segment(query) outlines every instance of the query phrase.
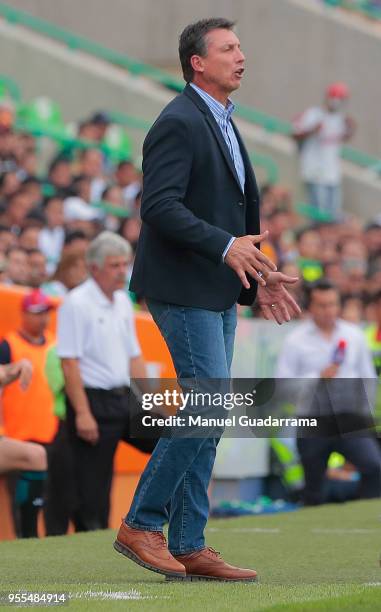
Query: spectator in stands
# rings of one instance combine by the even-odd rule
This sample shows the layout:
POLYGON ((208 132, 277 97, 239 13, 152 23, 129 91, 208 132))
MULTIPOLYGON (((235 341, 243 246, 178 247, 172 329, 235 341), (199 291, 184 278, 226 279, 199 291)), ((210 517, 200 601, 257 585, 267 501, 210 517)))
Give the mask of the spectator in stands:
POLYGON ((2 219, 2 223, 7 225, 12 228, 12 231, 18 234, 23 226, 27 215, 31 209, 31 204, 28 196, 19 191, 11 195, 6 202, 6 209, 5 214, 2 219))
POLYGON ((28 263, 29 273, 27 281, 27 285, 33 288, 39 288, 43 283, 47 281, 48 275, 46 265, 46 259, 44 254, 40 250, 36 249, 31 249, 28 253, 28 263))
POLYGON ((298 261, 298 266, 302 273, 304 280, 311 282, 316 280, 322 276, 323 272, 321 262, 322 248, 321 239, 319 233, 315 227, 305 227, 298 231, 296 236, 297 244, 297 248, 299 256, 298 261))
POLYGON ((48 184, 50 184, 53 189, 61 195, 70 195, 70 190, 72 179, 71 164, 69 160, 65 158, 59 157, 54 160, 51 164, 49 170, 47 180, 48 184))
POLYGON ((12 285, 26 285, 28 280, 29 272, 28 256, 24 249, 17 246, 13 246, 6 252, 6 273, 5 284, 12 285))
POLYGON ((57 195, 53 195, 46 198, 44 202, 44 212, 46 220, 46 224, 43 229, 39 232, 38 239, 38 247, 44 254, 47 260, 47 269, 49 274, 54 274, 59 261, 65 238, 63 199, 57 195))
POLYGON ((81 252, 65 252, 62 256, 55 272, 51 280, 42 286, 43 291, 48 295, 55 296, 64 296, 72 289, 76 287, 86 280, 88 274, 84 254, 81 252))
MULTIPOLYGON (((269 236, 268 240, 273 248, 274 254, 271 258, 279 267, 285 262, 288 250, 288 246, 284 243, 291 226, 291 218, 287 209, 283 208, 277 208, 267 215, 263 221, 262 226, 264 230, 269 229, 269 236)), ((266 249, 265 245, 263 245, 264 251, 268 256, 270 256, 266 249)))
MULTIPOLYGON (((19 329, 7 333, 0 345, 0 365, 12 364, 24 358, 29 360, 33 367, 33 377, 27 391, 22 391, 16 382, 9 385, 3 390, 2 403, 5 435, 18 440, 36 442, 47 446, 53 441, 57 428, 57 420, 54 414, 54 397, 47 374, 46 367, 49 353, 55 350, 55 338, 47 329, 49 318, 49 312, 54 305, 39 290, 35 290, 25 295, 21 304, 21 324, 19 329)), ((22 475, 16 485, 16 496, 15 501, 19 516, 16 525, 17 534, 23 537, 37 537, 37 513, 43 503, 43 492, 44 482, 42 478, 29 484, 29 492, 25 498, 25 482, 29 479, 22 475)))
POLYGON ((91 193, 91 179, 82 174, 75 178, 72 185, 72 191, 75 195, 70 196, 64 200, 64 215, 66 226, 72 230, 83 230, 89 235, 94 235, 96 230, 93 226, 93 222, 100 221, 104 215, 103 211, 90 205, 91 193))
POLYGON ((135 253, 141 229, 141 218, 137 215, 133 215, 122 220, 119 227, 118 232, 124 239, 128 241, 132 248, 134 253, 135 253))
POLYGON ((353 135, 355 128, 354 119, 344 114, 345 104, 349 97, 348 87, 344 83, 338 82, 327 87, 324 107, 311 107, 299 115, 295 120, 293 126, 293 135, 299 146, 301 174, 310 202, 317 210, 325 213, 333 219, 338 219, 341 214, 341 180, 340 153, 342 143, 349 140, 353 135))
POLYGON ((134 202, 136 197, 141 190, 141 181, 140 176, 131 160, 121 160, 119 163, 115 172, 115 178, 116 182, 122 190, 124 202, 128 209, 132 211, 134 202))
MULTIPOLYGON (((122 190, 117 184, 112 184, 107 186, 104 190, 102 194, 102 202, 121 208, 125 207, 122 190)), ((117 231, 119 224, 119 217, 107 212, 104 219, 105 229, 112 231, 117 231)))
POLYGON ((22 248, 27 251, 29 251, 38 248, 38 239, 40 231, 39 227, 29 226, 25 226, 20 232, 18 239, 18 246, 22 248))
POLYGON ((354 295, 344 295, 341 301, 341 318, 346 321, 353 323, 360 326, 364 318, 364 305, 362 295, 352 294, 354 295))
POLYGON ((89 246, 90 241, 86 233, 80 230, 74 231, 68 231, 65 237, 64 244, 62 252, 62 256, 69 253, 82 253, 84 256, 89 246))
MULTIPOLYGON (((361 430, 369 428, 369 402, 365 389, 376 375, 362 332, 354 325, 339 319, 340 304, 338 290, 331 284, 322 280, 312 285, 308 293, 307 307, 311 318, 302 324, 287 337, 280 355, 277 368, 277 378, 290 379, 309 379, 297 407, 300 416, 318 419, 318 428, 316 432, 307 428, 299 433, 297 444, 305 474, 304 504, 309 505, 321 504, 324 500, 324 480, 329 455, 335 451, 340 453, 357 468, 362 476, 358 493, 359 498, 379 497, 381 493, 381 454, 375 439, 371 434, 354 435, 361 430), (312 380, 316 382, 312 388, 312 380), (342 435, 348 432, 352 435, 342 435)), ((302 381, 298 381, 298 385, 303 388, 302 381)))
POLYGON ((17 172, 5 172, 0 175, 0 201, 5 200, 10 196, 17 192, 20 189, 21 183, 18 177, 17 172))
POLYGON ((92 115, 92 116, 88 121, 89 125, 91 125, 94 131, 94 138, 96 142, 100 144, 104 139, 106 135, 107 130, 111 123, 111 118, 106 112, 102 111, 98 111, 92 115))
MULTIPOLYGON (((130 246, 120 237, 110 232, 103 232, 88 246, 87 259, 91 278, 68 294, 65 298, 58 315, 58 353, 61 358, 66 384, 69 434, 74 456, 77 501, 73 519, 77 531, 86 531, 108 527, 109 501, 113 469, 113 459, 119 439, 129 440, 130 411, 130 377, 146 378, 145 366, 136 336, 131 302, 124 291, 127 267, 131 254, 130 246)), ((148 452, 152 450, 152 440, 146 440, 148 452)))
POLYGON ((79 174, 90 180, 90 192, 87 201, 92 203, 93 202, 97 203, 101 200, 102 194, 106 186, 106 182, 103 173, 103 158, 102 153, 99 149, 93 148, 83 149, 80 155, 79 162, 79 174))
POLYGON ((6 253, 11 247, 16 245, 17 239, 16 235, 12 232, 10 227, 4 225, 0 225, 0 253, 6 253))
POLYGON ((20 190, 28 199, 30 203, 30 207, 33 208, 41 204, 42 198, 41 182, 37 178, 33 176, 29 176, 23 180, 21 185, 20 190))
POLYGON ((363 239, 367 249, 369 261, 369 265, 376 259, 381 257, 381 217, 380 220, 375 220, 367 225, 364 229, 364 235, 363 239))

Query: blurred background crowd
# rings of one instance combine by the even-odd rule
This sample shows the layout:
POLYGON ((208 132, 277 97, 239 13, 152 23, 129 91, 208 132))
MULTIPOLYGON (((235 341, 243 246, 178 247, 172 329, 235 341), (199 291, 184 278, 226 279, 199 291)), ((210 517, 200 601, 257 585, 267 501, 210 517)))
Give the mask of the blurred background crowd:
MULTIPOLYGON (((131 271, 141 223, 139 211, 142 183, 141 169, 129 157, 114 159, 102 147, 107 133, 113 126, 107 112, 99 111, 81 121, 76 128, 82 147, 62 146, 61 150, 55 150, 49 159, 43 158, 39 141, 30 134, 13 128, 11 109, 5 105, 0 113, 0 282, 4 284, 42 288, 47 295, 61 296, 84 280, 87 275, 84 256, 89 241, 105 228, 124 236, 131 246, 131 271)), ((261 246, 283 272, 301 277, 294 290, 302 306, 304 285, 323 277, 335 283, 340 289, 343 318, 358 324, 374 319, 373 298, 381 286, 381 212, 367 222, 352 214, 343 212, 338 219, 319 215, 311 208, 303 215, 295 211, 292 193, 280 184, 261 184, 261 217, 263 230, 269 229, 269 240, 261 246)), ((254 317, 258 314, 255 308, 239 310, 242 316, 254 317)), ((137 308, 146 308, 139 296, 133 296, 137 308)))
MULTIPOLYGON (((180 2, 153 4, 140 28, 132 19, 121 19, 122 4, 105 14, 103 3, 97 3, 105 22, 94 24, 87 19, 87 10, 68 0, 64 12, 49 17, 48 3, 34 3, 35 19, 16 10, 26 8, 23 0, 14 0, 15 12, 0 6, 1 15, 17 25, 0 40, 0 261, 0 292, 19 288, 41 289, 42 293, 26 293, 20 307, 22 327, 10 331, 12 342, 20 330, 39 339, 48 332, 49 297, 62 298, 89 277, 85 254, 91 241, 105 229, 123 237, 129 244, 129 263, 124 287, 137 312, 147 310, 143 297, 129 292, 129 283, 141 226, 140 207, 142 193, 141 138, 166 102, 184 86, 178 79, 176 40, 185 18, 180 2), (23 26, 44 37, 43 53, 33 39, 24 36, 23 26), (38 67, 28 78, 28 53, 38 67), (18 85, 26 92, 25 99, 15 94, 18 85), (144 60, 135 63, 125 52, 144 60), (47 16, 56 24, 38 21, 47 16), (151 29, 146 37, 141 36, 144 27, 151 29), (36 312, 40 327, 33 328, 36 312), (80 36, 93 36, 93 42, 80 36)), ((379 35, 373 36, 373 29, 381 25, 381 3, 377 0, 317 0, 295 9, 295 4, 270 0, 258 0, 250 6, 251 20, 246 17, 247 3, 233 3, 248 66, 233 118, 239 122, 259 181, 261 229, 270 231, 261 248, 283 272, 300 279, 290 290, 302 308, 300 319, 309 317, 309 292, 314 283, 329 281, 340 293, 340 317, 363 331, 378 376, 381 371, 381 231, 379 135, 378 83, 371 71, 360 69, 379 48, 379 35), (278 28, 296 31, 270 54, 262 52, 279 33, 278 28), (357 20, 351 31, 347 24, 348 8, 357 20), (329 5, 335 18, 328 20, 329 10, 320 13, 317 5, 329 5), (353 118, 347 114, 348 102, 353 110, 353 118), (342 147, 349 141, 359 149, 342 147), (344 152, 346 174, 342 176, 344 152)), ((55 512, 65 511, 59 529, 46 520, 48 533, 66 533, 68 496, 63 483, 71 481, 67 468, 69 455, 64 432, 65 409, 64 380, 59 360, 49 344, 37 343, 49 366, 33 384, 34 402, 18 393, 19 424, 29 419, 34 433, 13 435, 15 439, 40 443, 48 450, 48 487, 55 512), (31 407, 33 403, 44 413, 40 419, 50 426, 44 433, 31 407), (42 390, 51 402, 36 400, 42 390)), ((260 473, 258 454, 252 462, 252 481, 277 480, 273 495, 253 486, 245 500, 253 500, 260 491, 292 501, 299 500, 304 476, 297 450, 287 440, 271 439, 271 463, 260 473)), ((237 309, 245 336, 240 348, 244 354, 251 342, 259 355, 265 343, 283 333, 269 325, 260 349, 250 335, 262 315, 256 306, 237 309)), ((344 457, 332 452, 326 474, 353 487, 338 499, 356 498, 359 473, 344 457)), ((17 535, 35 535, 38 509, 43 503, 43 485, 36 480, 30 487, 25 530, 16 524, 17 535)), ((0 364, 11 362, 9 344, 0 337, 0 364)), ((223 485, 219 495, 215 479, 214 499, 231 499, 223 485)), ((236 463, 244 462, 241 441, 237 441, 236 463)), ((15 397, 10 396, 8 415, 14 411, 15 397)), ((205 1, 193 10, 206 13, 205 1)), ((237 484, 235 496, 244 499, 237 484)))

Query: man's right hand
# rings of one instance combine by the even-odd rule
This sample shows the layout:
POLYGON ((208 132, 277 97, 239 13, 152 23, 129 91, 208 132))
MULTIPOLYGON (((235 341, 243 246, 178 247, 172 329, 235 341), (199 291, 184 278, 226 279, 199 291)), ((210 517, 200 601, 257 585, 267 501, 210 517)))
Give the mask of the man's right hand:
POLYGON ((339 369, 339 365, 335 364, 332 364, 328 366, 320 373, 320 378, 325 379, 331 379, 336 377, 339 369))
POLYGON ((225 263, 233 269, 240 279, 245 289, 250 289, 250 284, 246 275, 247 273, 256 280, 260 285, 266 286, 266 278, 271 271, 277 271, 276 265, 254 245, 268 238, 268 230, 259 235, 248 235, 236 238, 230 247, 225 257, 225 263))
POLYGON ((98 442, 99 438, 99 434, 98 425, 96 421, 90 411, 84 411, 86 412, 77 413, 75 418, 76 426, 77 433, 80 438, 89 443, 94 445, 98 442))

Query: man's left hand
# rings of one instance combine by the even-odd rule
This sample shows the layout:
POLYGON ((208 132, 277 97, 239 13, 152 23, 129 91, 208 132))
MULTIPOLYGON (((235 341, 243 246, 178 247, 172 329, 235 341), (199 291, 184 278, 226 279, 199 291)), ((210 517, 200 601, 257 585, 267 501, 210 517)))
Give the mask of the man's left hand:
POLYGON ((266 280, 266 286, 259 285, 257 299, 263 315, 266 320, 275 320, 279 324, 289 321, 293 315, 299 315, 302 311, 294 299, 284 286, 286 284, 294 284, 299 280, 298 277, 292 277, 280 272, 270 272, 266 280))

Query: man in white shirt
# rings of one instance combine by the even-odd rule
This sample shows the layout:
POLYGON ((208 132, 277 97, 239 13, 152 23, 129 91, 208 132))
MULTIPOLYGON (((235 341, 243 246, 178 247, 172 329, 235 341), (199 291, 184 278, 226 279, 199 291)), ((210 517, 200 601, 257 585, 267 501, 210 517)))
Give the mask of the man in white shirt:
POLYGON ((348 140, 352 137, 355 128, 353 119, 343 114, 344 107, 349 95, 348 87, 343 83, 338 82, 331 85, 327 88, 324 107, 311 107, 297 116, 293 123, 293 135, 299 146, 301 176, 310 202, 316 209, 329 215, 335 220, 340 216, 341 208, 341 173, 340 156, 342 143, 348 140))
MULTIPOLYGON (((73 519, 77 532, 108 527, 109 500, 113 469, 113 459, 119 440, 129 440, 130 412, 130 377, 145 378, 146 372, 135 330, 132 304, 124 290, 128 262, 131 256, 131 248, 123 238, 109 232, 102 232, 89 246, 87 256, 90 278, 66 296, 58 314, 58 354, 62 360, 68 403, 68 426, 75 462, 76 492, 77 501, 73 519)), ((143 450, 152 451, 154 442, 146 439, 143 450)))
POLYGON ((312 285, 308 297, 310 319, 302 323, 287 337, 278 361, 276 376, 283 379, 310 379, 306 381, 298 380, 297 411, 299 415, 318 419, 319 432, 299 430, 297 444, 305 475, 304 504, 311 505, 322 503, 325 472, 330 454, 335 451, 340 453, 357 468, 361 475, 361 480, 358 494, 360 498, 372 498, 381 496, 381 453, 374 436, 365 430, 371 421, 372 392, 375 386, 376 374, 361 330, 355 325, 339 319, 340 304, 338 290, 328 281, 322 280, 312 285))

